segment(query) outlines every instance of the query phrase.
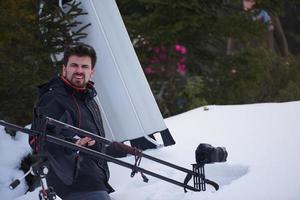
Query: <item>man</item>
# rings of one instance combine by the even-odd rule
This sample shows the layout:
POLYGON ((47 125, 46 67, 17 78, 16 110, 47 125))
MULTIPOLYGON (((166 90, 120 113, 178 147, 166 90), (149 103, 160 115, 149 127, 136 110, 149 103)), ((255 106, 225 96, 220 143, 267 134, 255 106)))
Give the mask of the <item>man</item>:
MULTIPOLYGON (((95 51, 91 46, 80 43, 81 44, 71 45, 65 49, 61 77, 55 77, 47 83, 39 87, 39 97, 34 109, 34 116, 32 129, 41 131, 43 129, 42 116, 48 116, 101 136, 105 136, 99 108, 94 99, 96 92, 90 80, 95 71, 96 55, 95 51)), ((110 200, 108 193, 114 191, 108 183, 109 175, 109 170, 106 161, 80 152, 71 150, 51 143, 45 143, 45 149, 46 155, 49 161, 49 168, 50 172, 47 176, 48 185, 53 187, 56 194, 65 200, 75 200, 79 199, 90 200, 110 200)), ((105 151, 105 146, 88 137, 81 138, 73 132, 67 129, 56 127, 47 127, 47 133, 66 140, 73 142, 78 145, 87 147, 101 152, 105 151)), ((31 138, 30 143, 35 143, 34 138, 31 138)))
MULTIPOLYGON (((269 50, 276 53, 284 58, 288 58, 289 50, 285 34, 281 25, 280 18, 275 15, 271 12, 265 10, 261 8, 261 7, 256 0, 242 0, 242 6, 244 11, 252 13, 252 20, 257 21, 263 23, 267 26, 268 30, 266 34, 266 44, 269 50)), ((245 48, 245 44, 244 44, 237 40, 230 37, 227 42, 227 55, 233 54, 240 51, 245 48)), ((250 42, 252 48, 256 48, 261 45, 255 41, 250 42)))

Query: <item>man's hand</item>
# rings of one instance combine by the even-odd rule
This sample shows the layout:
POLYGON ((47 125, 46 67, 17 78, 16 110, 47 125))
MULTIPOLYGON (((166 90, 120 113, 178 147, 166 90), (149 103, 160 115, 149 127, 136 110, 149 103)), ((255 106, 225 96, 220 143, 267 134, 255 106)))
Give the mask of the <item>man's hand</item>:
POLYGON ((76 145, 83 146, 93 146, 95 144, 95 140, 93 140, 89 137, 83 137, 85 138, 78 139, 75 143, 76 145))

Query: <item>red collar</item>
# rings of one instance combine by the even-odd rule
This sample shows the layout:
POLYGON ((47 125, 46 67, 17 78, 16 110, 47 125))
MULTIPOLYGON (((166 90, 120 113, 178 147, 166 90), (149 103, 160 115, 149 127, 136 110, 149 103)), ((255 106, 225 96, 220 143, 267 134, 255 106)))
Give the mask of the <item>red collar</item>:
MULTIPOLYGON (((86 88, 81 88, 74 85, 64 77, 62 76, 59 77, 63 80, 63 82, 72 88, 76 91, 78 92, 82 92, 86 90, 86 88)), ((93 82, 89 81, 87 84, 87 87, 93 87, 93 82)))

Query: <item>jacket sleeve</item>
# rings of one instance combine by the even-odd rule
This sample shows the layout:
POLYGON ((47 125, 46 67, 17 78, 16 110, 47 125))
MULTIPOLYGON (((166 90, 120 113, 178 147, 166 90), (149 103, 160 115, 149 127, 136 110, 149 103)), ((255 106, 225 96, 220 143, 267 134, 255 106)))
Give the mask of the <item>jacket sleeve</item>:
MULTIPOLYGON (((66 110, 64 105, 59 101, 58 101, 56 96, 49 91, 49 94, 45 94, 37 103, 34 110, 35 110, 33 124, 31 128, 40 131, 46 131, 46 134, 52 135, 59 138, 70 141, 76 140, 73 138, 76 134, 69 130, 64 128, 52 126, 51 125, 46 127, 44 122, 43 117, 47 116, 52 118, 72 125, 74 124, 70 113, 66 110)), ((48 142, 44 143, 45 154, 49 161, 51 168, 62 181, 67 185, 72 184, 74 177, 74 165, 76 158, 76 151, 48 142)))
POLYGON ((62 102, 58 101, 54 94, 45 94, 37 103, 34 109, 34 113, 33 128, 39 131, 46 131, 47 133, 48 134, 53 135, 60 138, 69 140, 73 140, 75 133, 65 128, 57 127, 49 125, 45 128, 44 119, 45 117, 49 117, 60 121, 71 125, 74 125, 74 121, 71 116, 71 115, 66 109, 62 102))
POLYGON ((127 156, 129 147, 127 148, 122 148, 123 144, 122 146, 121 143, 116 142, 112 142, 110 145, 106 146, 105 151, 106 154, 116 158, 126 157, 127 156))

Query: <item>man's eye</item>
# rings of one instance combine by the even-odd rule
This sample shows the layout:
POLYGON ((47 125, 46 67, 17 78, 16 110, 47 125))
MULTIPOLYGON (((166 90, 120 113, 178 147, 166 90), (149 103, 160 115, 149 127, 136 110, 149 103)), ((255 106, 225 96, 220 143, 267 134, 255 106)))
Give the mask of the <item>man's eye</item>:
POLYGON ((70 64, 71 67, 77 67, 79 65, 75 64, 70 64))

